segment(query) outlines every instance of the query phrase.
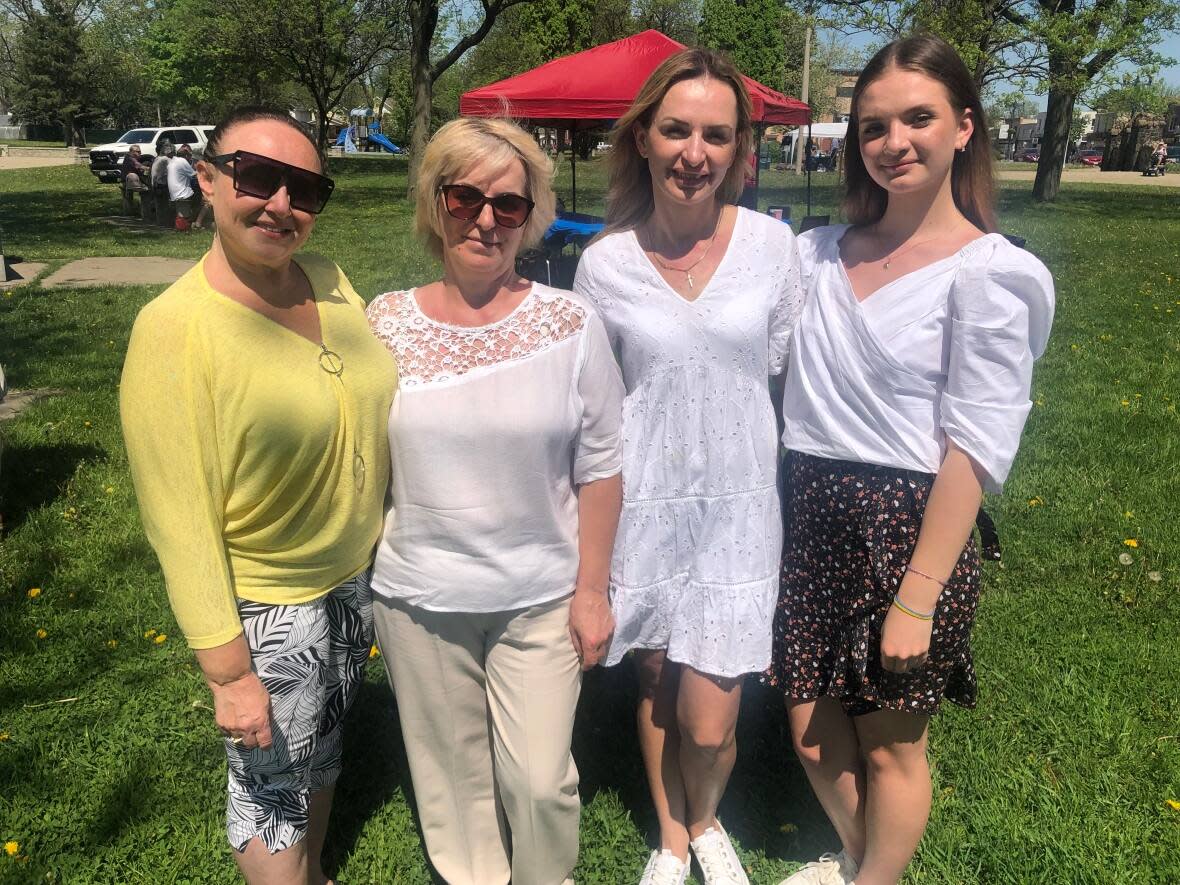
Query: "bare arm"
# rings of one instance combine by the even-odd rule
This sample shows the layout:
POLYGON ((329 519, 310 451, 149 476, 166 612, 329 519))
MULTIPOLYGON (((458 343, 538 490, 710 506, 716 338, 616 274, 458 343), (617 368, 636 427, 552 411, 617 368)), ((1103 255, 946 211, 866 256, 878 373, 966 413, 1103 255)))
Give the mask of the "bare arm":
POLYGON ((570 633, 572 642, 585 671, 597 665, 604 655, 614 627, 608 596, 610 563, 622 504, 622 484, 621 473, 580 486, 578 493, 579 535, 579 566, 575 590, 570 611, 570 633))
POLYGON ((240 634, 229 642, 217 647, 195 650, 198 661, 213 695, 216 724, 230 738, 240 738, 243 747, 268 749, 272 743, 269 694, 251 667, 251 657, 244 635, 240 634))
MULTIPOLYGON (((946 454, 933 484, 910 565, 936 581, 908 570, 904 575, 897 594, 903 605, 922 613, 933 612, 943 588, 938 582, 949 578, 972 532, 982 497, 982 484, 974 464, 968 455, 948 440, 946 454)), ((883 626, 881 648, 882 665, 888 670, 902 672, 922 665, 928 653, 933 622, 920 620, 891 605, 883 626)))

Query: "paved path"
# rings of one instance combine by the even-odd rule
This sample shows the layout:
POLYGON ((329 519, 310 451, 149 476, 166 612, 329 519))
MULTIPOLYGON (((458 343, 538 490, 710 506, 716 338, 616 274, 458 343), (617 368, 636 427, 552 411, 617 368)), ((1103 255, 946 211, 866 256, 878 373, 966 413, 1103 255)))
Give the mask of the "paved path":
MULTIPOLYGON (((1113 171, 1105 172, 1097 168, 1079 169, 1066 169, 1063 173, 1062 184, 1077 183, 1106 184, 1140 186, 1157 186, 1180 187, 1180 166, 1173 164, 1169 169, 1169 175, 1147 177, 1138 172, 1130 171, 1113 171)), ((1029 170, 1005 170, 996 172, 1000 180, 1034 181, 1036 173, 1035 164, 1029 164, 1029 170)))
POLYGON ((43 287, 71 286, 75 287, 117 285, 166 285, 174 282, 195 264, 194 260, 146 256, 148 257, 99 258, 82 259, 71 262, 44 279, 42 283, 43 287))
MULTIPOLYGON (((32 282, 47 267, 45 263, 22 262, 8 265, 14 278, 8 280, 0 279, 0 290, 9 289, 32 282)), ((0 273, 0 277, 5 276, 0 273)))
POLYGON ((0 158, 0 171, 15 169, 42 167, 75 165, 76 161, 73 157, 61 156, 43 156, 37 157, 27 156, 12 157, 4 156, 0 158))

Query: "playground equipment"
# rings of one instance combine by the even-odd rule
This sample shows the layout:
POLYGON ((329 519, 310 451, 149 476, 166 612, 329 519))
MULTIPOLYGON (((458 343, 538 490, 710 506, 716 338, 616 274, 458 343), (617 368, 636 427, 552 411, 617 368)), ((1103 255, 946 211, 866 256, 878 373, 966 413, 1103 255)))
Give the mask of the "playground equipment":
POLYGON ((367 108, 355 108, 349 112, 350 124, 346 129, 342 130, 336 141, 336 146, 343 146, 346 153, 365 152, 371 150, 383 150, 388 153, 397 154, 402 152, 401 148, 388 139, 381 131, 380 115, 367 108))

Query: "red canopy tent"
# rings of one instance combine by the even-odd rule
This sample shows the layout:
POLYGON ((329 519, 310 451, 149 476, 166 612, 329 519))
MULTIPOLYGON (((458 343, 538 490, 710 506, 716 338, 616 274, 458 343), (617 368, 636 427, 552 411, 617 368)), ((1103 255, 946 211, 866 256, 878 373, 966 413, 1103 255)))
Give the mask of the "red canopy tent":
MULTIPOLYGON (((465 93, 460 97, 460 114, 468 116, 506 116, 535 125, 557 128, 586 129, 597 128, 622 116, 629 107, 646 79, 663 60, 685 47, 654 29, 630 37, 557 59, 526 72, 465 93)), ((748 77, 743 76, 753 107, 753 119, 756 124, 804 124, 810 120, 810 109, 807 104, 778 92, 748 77)))
MULTIPOLYGON (((584 129, 598 126, 622 116, 637 94, 643 82, 662 61, 685 46, 655 30, 648 31, 549 62, 532 70, 465 93, 460 98, 460 113, 469 116, 508 116, 534 124, 584 129)), ((782 94, 747 77, 743 77, 753 105, 753 118, 756 123, 797 125, 810 121, 810 109, 805 103, 782 94)))

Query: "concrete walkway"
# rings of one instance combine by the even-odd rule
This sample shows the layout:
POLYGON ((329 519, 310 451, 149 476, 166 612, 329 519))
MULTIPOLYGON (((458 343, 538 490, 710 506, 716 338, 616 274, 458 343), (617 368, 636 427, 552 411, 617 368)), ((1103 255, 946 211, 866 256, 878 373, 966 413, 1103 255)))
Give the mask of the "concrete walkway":
POLYGON ((42 283, 43 287, 50 288, 62 286, 85 287, 113 285, 167 285, 174 282, 195 264, 195 260, 146 256, 148 257, 95 258, 82 259, 71 262, 44 279, 42 283))
MULTIPOLYGON (((1166 175, 1147 177, 1138 172, 1130 171, 1111 171, 1105 172, 1097 168, 1077 169, 1065 169, 1062 176, 1062 184, 1076 183, 1105 184, 1124 186, 1157 186, 1180 187, 1180 165, 1172 164, 1166 175)), ((1029 164, 1029 170, 1005 170, 997 172, 997 178, 1002 180, 1029 181, 1035 180, 1036 170, 1035 164, 1029 164)))
POLYGON ((75 165, 79 163, 75 158, 68 156, 48 156, 20 156, 14 157, 0 156, 0 171, 12 169, 75 165))

